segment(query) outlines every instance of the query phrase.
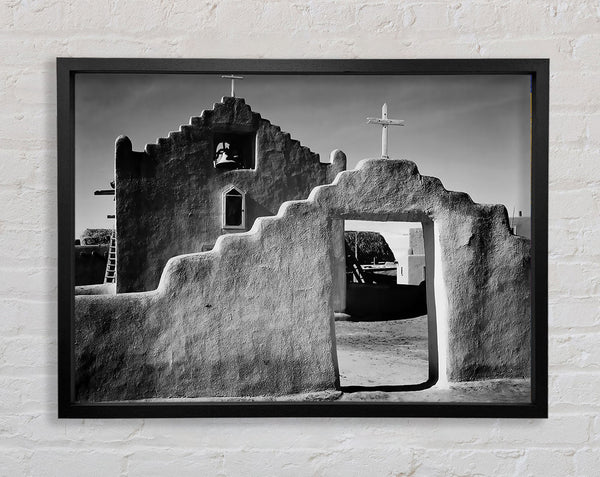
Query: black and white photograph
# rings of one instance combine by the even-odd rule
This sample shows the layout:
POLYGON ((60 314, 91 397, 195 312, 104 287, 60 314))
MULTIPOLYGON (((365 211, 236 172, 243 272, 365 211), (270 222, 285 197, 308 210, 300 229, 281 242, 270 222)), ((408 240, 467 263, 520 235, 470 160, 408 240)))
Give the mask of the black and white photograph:
POLYGON ((256 73, 234 68, 198 73, 84 72, 74 75, 73 112, 74 203, 72 292, 70 397, 75 405, 240 404, 349 406, 359 403, 446 405, 531 405, 533 356, 532 269, 532 169, 533 83, 531 74, 298 74, 256 73))

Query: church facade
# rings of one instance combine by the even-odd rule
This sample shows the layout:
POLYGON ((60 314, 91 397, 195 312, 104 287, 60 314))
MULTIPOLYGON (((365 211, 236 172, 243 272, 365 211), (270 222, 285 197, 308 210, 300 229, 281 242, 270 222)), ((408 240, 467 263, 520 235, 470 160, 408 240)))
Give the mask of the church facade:
POLYGON ((133 151, 131 141, 123 135, 117 139, 115 157, 117 253, 116 284, 118 293, 148 291, 156 288, 167 261, 174 256, 211 250, 219 235, 249 231, 258 217, 275 215, 283 201, 305 199, 316 186, 331 183, 339 172, 346 169, 346 156, 340 151, 334 151, 328 162, 321 162, 320 157, 251 109, 242 98, 226 97, 211 110, 204 110, 200 117, 192 117, 189 124, 148 146, 141 152, 133 151))

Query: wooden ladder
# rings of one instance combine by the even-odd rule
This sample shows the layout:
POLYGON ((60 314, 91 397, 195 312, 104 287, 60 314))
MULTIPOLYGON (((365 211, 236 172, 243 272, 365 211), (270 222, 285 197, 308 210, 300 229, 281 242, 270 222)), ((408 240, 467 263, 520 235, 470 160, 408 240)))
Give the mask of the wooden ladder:
POLYGON ((113 229, 111 236, 106 269, 105 272, 104 283, 116 283, 116 267, 117 263, 116 250, 116 231, 117 230, 113 229))
POLYGON ((373 279, 364 271, 356 259, 347 242, 345 242, 346 259, 347 267, 349 267, 357 283, 374 283, 373 279))

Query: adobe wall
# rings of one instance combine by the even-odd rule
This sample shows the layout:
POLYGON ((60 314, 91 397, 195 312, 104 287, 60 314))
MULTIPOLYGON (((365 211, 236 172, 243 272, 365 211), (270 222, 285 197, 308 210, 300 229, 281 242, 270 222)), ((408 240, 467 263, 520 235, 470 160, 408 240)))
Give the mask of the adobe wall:
POLYGON ((417 227, 409 229, 409 246, 412 251, 413 255, 425 255, 424 242, 424 236, 423 229, 417 227))
POLYGON ((346 219, 433 222, 436 251, 435 281, 440 280, 443 289, 436 289, 436 310, 439 328, 447 332, 440 359, 445 370, 440 370, 440 376, 446 376, 449 381, 456 381, 506 377, 522 378, 530 375, 530 239, 511 234, 505 206, 477 204, 465 193, 447 191, 438 178, 420 175, 415 164, 409 161, 383 160, 365 160, 360 163, 356 170, 340 174, 333 187, 320 187, 314 190, 310 198, 326 209, 329 216, 346 219))
POLYGON ((116 140, 116 206, 117 228, 117 289, 119 293, 155 289, 168 259, 174 256, 211 249, 218 236, 232 231, 222 229, 222 190, 230 184, 246 192, 246 229, 250 229, 256 217, 274 215, 281 204, 287 200, 306 198, 315 186, 332 182, 337 173, 345 169, 346 159, 340 150, 329 163, 320 162, 319 155, 312 152, 279 128, 252 111, 242 98, 226 97, 211 110, 203 111, 201 116, 191 118, 190 122, 157 143, 147 145, 143 152, 132 151, 131 141, 124 136, 116 140), (255 169, 225 171, 213 168, 214 152, 213 133, 228 131, 256 132, 256 160, 255 169))
POLYGON ((405 318, 418 317, 427 314, 426 297, 426 290, 425 283, 421 286, 415 285, 391 284, 368 284, 348 283, 346 311, 353 321, 365 321, 396 320, 405 318))
POLYGON ((303 203, 298 210, 278 218, 259 218, 251 232, 221 236, 213 251, 175 257, 169 261, 156 291, 106 296, 77 296, 75 317, 76 395, 79 400, 115 400, 180 397, 279 395, 312 391, 334 390, 338 384, 333 326, 331 249, 329 240, 334 234, 328 216, 311 213, 303 218, 308 211, 303 203))
POLYGON ((408 279, 407 284, 412 285, 417 285, 425 279, 423 270, 425 266, 425 255, 407 255, 407 269, 408 279))
POLYGON ((466 194, 446 191, 437 178, 421 176, 413 162, 390 160, 365 160, 354 170, 339 174, 333 184, 315 188, 307 200, 284 203, 276 217, 259 218, 250 232, 221 236, 212 251, 180 256, 168 261, 157 291, 109 296, 75 296, 75 355, 78 399, 93 400, 277 394, 332 389, 338 385, 332 306, 335 274, 333 238, 337 219, 433 221, 436 240, 436 281, 442 281, 448 293, 436 295, 437 319, 447 331, 447 344, 440 348, 445 368, 444 377, 453 381, 489 378, 528 376, 530 363, 529 240, 510 234, 505 207, 474 204, 466 194))
POLYGON ((423 231, 424 224, 420 227, 409 228, 409 247, 407 253, 399 257, 398 263, 397 284, 418 285, 425 279, 424 274, 424 267, 426 267, 425 244, 424 229, 423 231))
POLYGON ((106 269, 109 245, 74 245, 75 261, 75 285, 78 286, 95 284, 99 284, 103 283, 106 269))

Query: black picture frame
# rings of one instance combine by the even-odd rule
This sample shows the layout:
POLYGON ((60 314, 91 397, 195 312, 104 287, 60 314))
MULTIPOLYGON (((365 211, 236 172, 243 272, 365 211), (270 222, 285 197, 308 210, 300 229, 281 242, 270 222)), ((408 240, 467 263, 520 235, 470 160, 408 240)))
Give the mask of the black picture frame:
POLYGON ((548 412, 547 303, 548 177, 549 65, 549 59, 422 59, 400 60, 305 60, 197 59, 80 58, 57 58, 58 207, 58 418, 65 418, 284 417, 436 417, 547 418, 548 412), (83 404, 74 401, 73 328, 75 270, 73 248, 75 199, 74 147, 75 77, 77 73, 180 74, 219 74, 223 72, 234 72, 240 74, 297 74, 318 75, 341 74, 378 75, 530 75, 532 88, 531 172, 532 222, 531 357, 531 402, 510 404, 361 402, 189 402, 105 403, 83 404))

